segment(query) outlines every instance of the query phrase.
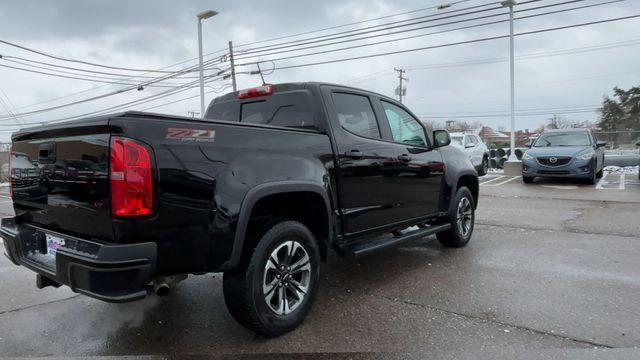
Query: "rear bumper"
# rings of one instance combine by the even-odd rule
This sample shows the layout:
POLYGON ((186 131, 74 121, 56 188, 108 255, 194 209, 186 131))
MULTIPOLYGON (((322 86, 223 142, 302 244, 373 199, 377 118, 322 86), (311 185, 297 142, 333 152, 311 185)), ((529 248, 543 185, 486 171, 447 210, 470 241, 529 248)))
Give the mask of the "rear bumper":
POLYGON ((0 229, 0 235, 3 239, 6 256, 15 264, 24 266, 37 273, 58 283, 69 286, 73 291, 108 302, 126 302, 140 299, 146 296, 148 285, 153 279, 156 267, 157 248, 155 243, 147 243, 120 245, 107 245, 42 229, 31 225, 16 224, 14 218, 3 218, 0 229), (45 255, 41 250, 45 241, 46 233, 64 240, 64 244, 58 248, 55 255, 45 255))

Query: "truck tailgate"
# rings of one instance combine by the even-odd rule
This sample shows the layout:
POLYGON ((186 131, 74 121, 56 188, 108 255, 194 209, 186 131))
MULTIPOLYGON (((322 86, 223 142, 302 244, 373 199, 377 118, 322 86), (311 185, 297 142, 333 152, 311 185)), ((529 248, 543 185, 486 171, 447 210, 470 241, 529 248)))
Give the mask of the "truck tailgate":
POLYGON ((64 128, 44 128, 14 135, 11 160, 11 175, 14 207, 18 221, 41 228, 71 235, 84 235, 96 240, 108 241, 114 238, 109 207, 109 188, 108 167, 110 134, 107 119, 95 121, 65 124, 64 128))

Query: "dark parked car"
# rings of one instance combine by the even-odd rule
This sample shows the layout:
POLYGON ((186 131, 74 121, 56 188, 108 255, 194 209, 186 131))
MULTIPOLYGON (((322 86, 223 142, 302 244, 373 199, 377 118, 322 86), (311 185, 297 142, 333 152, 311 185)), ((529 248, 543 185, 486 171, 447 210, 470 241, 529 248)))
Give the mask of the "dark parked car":
MULTIPOLYGON (((246 327, 271 337, 292 330, 303 321, 317 292, 320 266, 332 249, 342 256, 358 256, 408 240, 433 234, 446 247, 464 247, 472 236, 478 196, 478 176, 465 153, 449 145, 450 137, 446 130, 428 134, 415 116, 403 105, 385 96, 353 88, 320 83, 276 84, 235 92, 213 100, 204 120, 135 112, 93 118, 24 130, 13 135, 13 150, 41 163, 66 165, 53 175, 60 184, 81 182, 81 187, 50 188, 49 200, 43 204, 22 195, 22 182, 13 182, 15 217, 2 219, 1 232, 9 259, 36 272, 39 287, 67 285, 77 292, 105 301, 120 302, 142 299, 150 291, 165 295, 173 284, 189 275, 223 271, 224 300, 233 317, 246 327), (101 169, 108 169, 107 181, 101 181, 101 169), (90 191, 91 196, 75 196, 77 191, 90 191), (70 171, 69 160, 82 159, 81 168, 76 160, 70 171)), ((13 172, 31 171, 31 162, 14 163, 13 172)))
POLYGON ((589 129, 558 129, 556 130, 547 130, 537 138, 530 148, 523 154, 522 163, 523 167, 522 172, 524 183, 532 183, 535 177, 555 177, 578 178, 586 179, 590 184, 594 184, 602 176, 604 165, 604 148, 606 142, 596 140, 589 129))

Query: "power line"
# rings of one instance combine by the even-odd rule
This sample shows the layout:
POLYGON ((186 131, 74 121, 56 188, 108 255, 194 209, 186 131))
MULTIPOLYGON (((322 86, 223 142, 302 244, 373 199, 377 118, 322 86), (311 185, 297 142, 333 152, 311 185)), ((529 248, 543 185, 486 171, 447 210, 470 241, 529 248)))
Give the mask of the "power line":
MULTIPOLYGON (((85 113, 78 115, 48 121, 47 123, 57 123, 65 121, 77 119, 90 116, 97 116, 113 112, 135 105, 162 98, 186 91, 197 86, 200 80, 195 80, 191 82, 177 87, 173 89, 169 89, 143 98, 132 101, 85 113)), ((2 122, 0 126, 7 126, 12 127, 30 125, 36 125, 41 122, 35 122, 24 124, 6 123, 2 122)), ((216 75, 210 75, 207 82, 215 81, 220 79, 220 76, 216 75)))
MULTIPOLYGON (((44 101, 24 106, 16 107, 15 110, 19 110, 31 107, 48 103, 56 101, 62 99, 77 95, 96 90, 112 84, 104 84, 94 88, 88 89, 73 93, 58 97, 44 101)), ((189 62, 199 59, 197 58, 192 58, 185 60, 157 69, 159 70, 163 70, 189 62)), ((205 56, 209 56, 220 51, 215 51, 211 53, 205 54, 205 56)), ((208 61, 204 64, 211 62, 212 61, 208 61)), ((123 80, 128 80, 132 78, 130 78, 123 80)), ((143 74, 148 74, 147 72, 143 74)))
MULTIPOLYGON (((120 67, 113 66, 95 63, 82 60, 78 60, 55 55, 23 46, 15 43, 0 39, 0 43, 20 49, 26 51, 41 55, 47 57, 62 61, 70 62, 112 69, 119 70, 133 71, 136 72, 167 73, 169 74, 173 72, 167 71, 158 70, 150 69, 143 69, 120 67)), ((208 54, 209 55, 216 53, 220 53, 226 51, 226 49, 222 49, 215 52, 208 54)))
MULTIPOLYGON (((492 2, 486 4, 440 13, 423 16, 416 18, 402 20, 394 22, 356 29, 330 34, 303 39, 293 41, 289 41, 245 50, 242 51, 242 56, 262 52, 281 49, 333 40, 366 34, 415 25, 428 22, 432 22, 451 18, 465 16, 490 11, 503 9, 501 5, 489 9, 472 11, 460 14, 450 15, 461 11, 477 9, 491 5, 500 4, 497 2, 492 2), (397 24, 409 21, 419 20, 420 19, 428 19, 400 25, 397 24), (442 15, 446 15, 439 18, 430 19, 442 15)), ((540 0, 532 0, 535 1, 542 1, 540 0)))
MULTIPOLYGON (((77 80, 117 85, 139 85, 136 83, 127 82, 110 79, 112 80, 104 80, 107 78, 103 77, 94 76, 92 77, 85 77, 64 75, 62 74, 67 73, 74 74, 72 73, 58 70, 61 74, 54 73, 35 70, 14 66, 4 64, 0 64, 0 68, 1 67, 27 72, 55 77, 77 80)), ((176 85, 149 85, 155 87, 170 87, 176 85)), ((40 68, 40 67, 34 65, 30 65, 33 67, 40 68)), ((5 61, 11 61, 10 59, 5 61)))
MULTIPOLYGON (((376 42, 333 49, 314 52, 295 55, 265 60, 266 61, 279 61, 303 57, 323 54, 342 51, 400 41, 433 35, 474 28, 498 24, 510 21, 505 19, 449 29, 441 30, 424 34, 413 35, 407 37, 397 38, 376 42)), ((434 25, 430 25, 414 29, 408 29, 380 35, 376 35, 326 44, 308 47, 303 49, 320 47, 373 38, 419 30, 472 21, 505 15, 509 13, 496 14, 483 16, 474 18, 454 21, 446 23, 434 25)), ((601 6, 626 0, 610 0, 604 2, 554 11, 518 17, 514 20, 519 20, 570 11, 579 10, 596 6, 601 6)), ((518 12, 537 10, 553 6, 565 5, 571 3, 584 0, 573 0, 567 2, 543 6, 520 10, 518 12)), ((281 51, 273 54, 302 50, 302 49, 281 51)), ((245 66, 254 63, 243 63, 236 66, 245 66)))
MULTIPOLYGON (((179 99, 174 101, 150 107, 143 109, 140 111, 145 111, 165 106, 170 105, 187 100, 188 100, 199 97, 200 95, 198 94, 196 95, 179 99)), ((232 87, 231 85, 227 84, 222 87, 222 88, 215 90, 210 90, 205 92, 205 94, 218 93, 219 93, 227 89, 232 87)), ((204 117, 204 113, 202 116, 204 117)))
POLYGON ((0 104, 11 117, 16 121, 18 121, 13 112, 11 111, 10 106, 15 108, 15 107, 9 98, 6 94, 3 89, 0 88, 0 104), (3 95, 5 99, 6 97, 6 103, 3 97, 3 95))
MULTIPOLYGON (((351 42, 409 32, 447 25, 472 21, 501 16, 510 14, 508 12, 465 19, 434 25, 401 30, 387 33, 367 36, 354 39, 344 40, 321 44, 317 44, 327 41, 388 30, 444 20, 457 17, 504 9, 501 5, 493 8, 473 11, 461 14, 444 16, 439 18, 419 21, 411 23, 393 26, 388 25, 419 19, 449 14, 456 12, 482 7, 495 4, 496 3, 489 3, 484 5, 451 11, 446 13, 429 15, 418 18, 408 19, 392 23, 378 25, 374 27, 387 26, 383 28, 366 31, 361 31, 364 29, 356 29, 342 33, 350 33, 356 31, 361 32, 345 35, 332 37, 322 36, 320 40, 305 42, 296 41, 287 46, 273 47, 269 49, 253 51, 245 51, 236 59, 246 59, 258 56, 265 56, 278 54, 334 45, 347 42, 351 42), (268 51, 286 48, 294 48, 269 53, 268 51), (301 45, 316 44, 311 46, 301 47, 301 45), (245 56, 255 53, 258 55, 245 56)), ((523 12, 570 4, 588 0, 572 0, 564 2, 519 10, 515 12, 523 12)), ((543 0, 530 0, 520 3, 520 6, 526 4, 538 2, 543 0)), ((391 41, 403 40, 403 38, 391 41)), ((417 37, 424 35, 418 35, 417 37)))
MULTIPOLYGON (((168 75, 160 77, 154 80, 146 81, 136 85, 108 93, 81 100, 52 107, 26 112, 16 114, 17 117, 22 117, 40 113, 54 110, 87 102, 123 93, 135 89, 139 89, 141 85, 143 87, 168 79, 175 77, 187 72, 195 66, 192 66, 177 72, 173 72, 172 75, 168 75)), ((215 75, 222 75, 220 73, 215 75)), ((7 117, 0 117, 1 119, 7 117)), ((225 71, 229 69, 225 69, 225 71)))
MULTIPOLYGON (((468 44, 491 41, 508 38, 510 35, 502 35, 476 39, 444 44, 387 52, 337 59, 300 64, 288 65, 274 68, 274 70, 280 70, 304 67, 322 65, 357 60, 393 55, 405 53, 422 51, 468 44)), ((513 35, 516 36, 522 36, 567 29, 607 23, 632 19, 640 17, 640 15, 633 15, 629 16, 605 19, 605 20, 587 22, 558 27, 541 29, 533 31, 524 32, 513 35)))
MULTIPOLYGON (((557 56, 575 54, 619 48, 640 45, 640 39, 626 41, 585 47, 572 48, 561 50, 524 54, 516 56, 516 60, 522 60, 543 58, 557 56)), ((406 69, 411 71, 437 69, 464 66, 480 65, 504 62, 509 62, 508 58, 490 58, 448 63, 440 63, 425 65, 408 66, 406 69)))
MULTIPOLYGON (((48 67, 52 67, 65 69, 72 70, 80 72, 85 72, 94 74, 107 75, 120 78, 126 77, 127 78, 156 78, 157 76, 138 75, 117 73, 100 71, 86 69, 66 66, 44 62, 39 61, 21 57, 9 55, 0 55, 0 59, 9 60, 10 58, 14 62, 43 69, 52 70, 46 67, 40 67, 33 65, 23 63, 25 62, 48 66, 48 67)), ((199 77, 196 76, 186 77, 186 76, 182 78, 191 78, 195 79, 199 77)))
MULTIPOLYGON (((441 6, 432 6, 390 15, 348 23, 340 25, 323 28, 304 32, 267 39, 238 45, 238 47, 250 46, 251 45, 268 42, 310 34, 315 33, 341 28, 349 26, 356 25, 388 18, 400 16, 423 11, 428 10, 437 9, 441 6)), ((457 5, 457 4, 472 1, 470 0, 461 0, 446 4, 450 6, 457 5)))
MULTIPOLYGON (((281 46, 273 47, 266 50, 245 52, 237 59, 244 59, 259 56, 265 56, 282 53, 307 49, 326 46, 378 37, 391 35, 403 32, 420 30, 426 27, 400 30, 392 32, 388 32, 383 34, 371 35, 354 39, 342 40, 347 38, 390 30, 394 29, 403 28, 415 25, 427 23, 431 23, 469 15, 484 13, 497 10, 502 10, 502 6, 498 6, 488 9, 471 11, 459 14, 443 16, 426 20, 418 21, 406 24, 389 26, 383 28, 371 30, 357 32, 336 36, 325 37, 325 38, 281 46), (319 44, 333 40, 341 40, 325 44, 319 44), (315 45, 304 47, 300 46, 315 44, 315 45), (268 52, 266 51, 280 50, 275 52, 268 52), (246 56, 257 53, 258 55, 246 56), (282 49, 290 49, 288 50, 281 50, 282 49)), ((457 22, 462 22, 486 18, 484 17, 477 18, 457 20, 457 22)), ((507 13, 495 14, 486 17, 500 16, 507 13)), ((443 14, 435 14, 434 17, 443 14)), ((438 25, 439 26, 446 25, 446 23, 438 25)))

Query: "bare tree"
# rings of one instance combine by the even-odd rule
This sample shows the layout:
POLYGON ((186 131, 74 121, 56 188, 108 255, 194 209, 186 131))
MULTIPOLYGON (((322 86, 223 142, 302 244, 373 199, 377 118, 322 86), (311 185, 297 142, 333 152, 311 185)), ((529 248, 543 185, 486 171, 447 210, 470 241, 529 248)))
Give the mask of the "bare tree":
POLYGON ((439 130, 446 129, 446 126, 440 121, 435 120, 431 119, 421 119, 422 123, 424 124, 426 129, 428 133, 430 133, 434 130, 439 130))

